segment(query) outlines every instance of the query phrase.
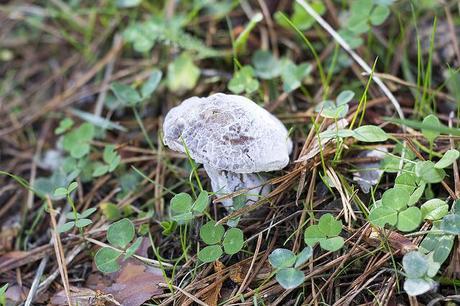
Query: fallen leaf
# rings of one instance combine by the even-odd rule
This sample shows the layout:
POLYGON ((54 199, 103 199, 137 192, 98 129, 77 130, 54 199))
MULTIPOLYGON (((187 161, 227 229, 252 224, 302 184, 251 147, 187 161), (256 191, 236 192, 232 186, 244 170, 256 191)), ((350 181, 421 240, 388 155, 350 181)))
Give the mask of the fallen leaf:
MULTIPOLYGON (((218 301, 220 294, 221 289, 223 284, 224 278, 220 278, 220 280, 216 282, 211 286, 213 286, 212 290, 208 291, 205 295, 205 297, 204 302, 209 305, 212 306, 216 306, 218 305, 218 301)), ((214 270, 216 273, 220 272, 225 268, 224 264, 219 261, 214 262, 214 270)))
POLYGON ((13 250, 14 249, 14 245, 13 243, 16 237, 19 233, 21 226, 20 221, 19 223, 20 217, 18 216, 12 216, 6 221, 4 225, 2 225, 0 232, 0 255, 13 250))
MULTIPOLYGON (((121 268, 118 272, 106 275, 96 272, 87 279, 86 286, 94 290, 100 290, 103 294, 110 295, 123 306, 140 306, 154 295, 161 294, 164 290, 157 285, 165 280, 160 269, 146 265, 136 259, 130 258, 121 262, 121 268)), ((148 239, 144 239, 140 247, 136 253, 141 256, 146 257, 149 244, 148 239)))
POLYGON ((379 246, 382 242, 386 240, 389 244, 392 249, 397 252, 399 251, 402 256, 407 253, 418 249, 418 247, 409 239, 397 232, 389 230, 379 230, 372 228, 369 234, 366 239, 369 244, 373 246, 379 246))
POLYGON ((22 303, 26 300, 29 290, 29 288, 18 286, 20 285, 11 285, 13 286, 9 286, 5 293, 7 304, 12 306, 14 305, 18 305, 22 303))

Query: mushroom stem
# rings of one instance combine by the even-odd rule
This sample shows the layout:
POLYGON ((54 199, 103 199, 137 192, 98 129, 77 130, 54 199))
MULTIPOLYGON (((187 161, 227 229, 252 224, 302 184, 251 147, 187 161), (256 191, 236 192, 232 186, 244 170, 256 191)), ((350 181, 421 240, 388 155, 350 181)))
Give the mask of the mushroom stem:
MULTIPOLYGON (((260 186, 267 180, 260 175, 253 173, 237 173, 225 170, 220 170, 205 164, 204 166, 205 170, 210 178, 213 192, 223 195, 232 193, 242 189, 250 189, 246 194, 246 204, 252 204, 259 200, 260 196, 266 196, 269 192, 269 186, 260 186)), ((231 207, 234 203, 232 198, 222 200, 223 205, 227 208, 231 207)))

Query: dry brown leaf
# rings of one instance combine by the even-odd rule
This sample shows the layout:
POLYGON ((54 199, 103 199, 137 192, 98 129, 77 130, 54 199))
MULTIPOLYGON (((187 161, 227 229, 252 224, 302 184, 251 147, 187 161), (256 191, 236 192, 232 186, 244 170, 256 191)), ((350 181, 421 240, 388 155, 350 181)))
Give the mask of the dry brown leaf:
POLYGON ((13 286, 9 286, 5 294, 6 296, 7 305, 18 305, 22 303, 26 300, 29 290, 29 288, 18 286, 20 285, 11 285, 13 286))
MULTIPOLYGON (((94 290, 99 290, 105 294, 109 294, 122 305, 127 306, 137 306, 142 305, 145 301, 149 300, 151 296, 162 293, 164 290, 157 285, 161 282, 166 282, 160 269, 146 265, 138 260, 130 258, 121 262, 121 267, 120 271, 111 274, 103 275, 97 272, 90 276, 87 281, 86 286, 94 290)), ((146 257, 149 244, 148 239, 144 239, 142 244, 137 253, 139 255, 146 257)))
MULTIPOLYGON (((71 294, 70 299, 73 305, 85 306, 96 305, 105 305, 105 302, 102 297, 102 294, 87 288, 82 288, 70 286, 70 290, 71 294)), ((53 295, 53 296, 50 300, 50 305, 69 305, 64 290, 61 290, 53 295)), ((111 297, 107 296, 108 300, 111 300, 111 297)))
MULTIPOLYGON (((221 289, 225 278, 219 278, 221 279, 213 284, 213 289, 209 291, 205 294, 205 297, 204 302, 209 305, 212 306, 216 306, 218 305, 218 301, 220 294, 221 289)), ((220 272, 225 268, 224 264, 217 260, 214 264, 214 270, 216 273, 220 272)))
POLYGON ((387 240, 390 246, 393 250, 397 252, 399 251, 401 255, 403 255, 411 251, 417 250, 418 248, 410 239, 397 232, 388 230, 383 230, 383 231, 372 228, 369 230, 369 234, 366 239, 369 244, 373 246, 380 246, 381 242, 387 240))
POLYGON ((13 243, 15 239, 18 234, 21 227, 20 223, 16 220, 17 218, 12 217, 10 221, 9 219, 1 228, 0 233, 0 255, 13 250, 14 245, 13 243))

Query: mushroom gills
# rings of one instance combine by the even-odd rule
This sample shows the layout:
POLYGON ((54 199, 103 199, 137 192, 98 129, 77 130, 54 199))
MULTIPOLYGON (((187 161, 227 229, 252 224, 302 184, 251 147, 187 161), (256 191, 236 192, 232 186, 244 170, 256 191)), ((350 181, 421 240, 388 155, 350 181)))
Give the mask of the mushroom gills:
MULTIPOLYGON (((266 181, 260 174, 252 173, 237 173, 225 170, 220 170, 205 164, 204 167, 211 181, 212 190, 216 193, 218 197, 226 195, 242 189, 249 189, 244 195, 246 196, 246 200, 245 204, 249 205, 258 201, 261 197, 265 196, 269 193, 270 189, 267 185, 261 185, 266 181)), ((224 206, 228 209, 233 206, 233 198, 228 198, 221 201, 224 206)))

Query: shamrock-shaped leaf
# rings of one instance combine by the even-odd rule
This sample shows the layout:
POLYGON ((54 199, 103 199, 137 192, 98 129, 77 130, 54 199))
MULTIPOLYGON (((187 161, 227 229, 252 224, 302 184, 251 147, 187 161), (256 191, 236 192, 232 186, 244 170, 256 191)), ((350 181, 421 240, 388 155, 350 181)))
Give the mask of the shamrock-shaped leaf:
POLYGON ((324 214, 320 219, 318 225, 312 225, 308 227, 305 231, 304 235, 305 243, 311 247, 319 242, 321 247, 322 248, 329 251, 336 251, 343 247, 344 239, 338 235, 340 234, 342 226, 342 222, 337 220, 330 214, 324 214))
POLYGON ((70 153, 72 157, 77 159, 81 158, 89 153, 90 149, 90 142, 93 138, 95 133, 95 129, 93 125, 89 123, 83 123, 80 127, 65 134, 63 141, 63 148, 70 153))
POLYGON ((228 84, 228 89, 234 93, 239 94, 245 92, 248 94, 256 91, 259 87, 259 83, 254 77, 254 69, 250 66, 244 66, 239 70, 235 73, 233 77, 228 84))
POLYGON ((369 219, 374 225, 383 227, 387 224, 395 226, 400 230, 406 232, 411 231, 417 228, 421 222, 422 218, 422 214, 419 208, 415 207, 408 207, 410 199, 410 194, 406 185, 398 184, 393 188, 389 189, 382 194, 381 204, 374 207, 370 212, 369 219))

